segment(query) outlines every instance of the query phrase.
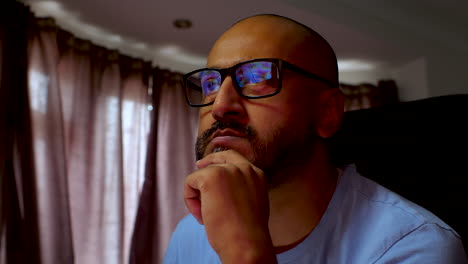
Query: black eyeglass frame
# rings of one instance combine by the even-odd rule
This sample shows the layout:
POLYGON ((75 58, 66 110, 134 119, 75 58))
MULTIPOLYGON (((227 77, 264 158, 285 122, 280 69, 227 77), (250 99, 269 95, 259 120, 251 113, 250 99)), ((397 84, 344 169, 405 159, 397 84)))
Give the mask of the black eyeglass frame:
POLYGON ((302 75, 308 78, 315 79, 325 83, 330 87, 337 87, 336 83, 320 76, 310 72, 284 60, 280 59, 272 58, 259 58, 238 63, 228 68, 204 68, 196 70, 183 75, 183 79, 185 95, 186 100, 189 105, 193 107, 201 107, 208 106, 214 103, 214 101, 204 104, 195 104, 191 103, 188 97, 188 77, 196 73, 207 70, 220 72, 221 78, 221 85, 224 81, 228 74, 231 78, 232 83, 236 90, 239 95, 244 98, 251 99, 256 99, 265 98, 273 96, 277 94, 281 91, 282 85, 282 71, 283 67, 293 71, 302 75), (275 92, 270 94, 257 96, 250 96, 242 94, 242 89, 239 85, 235 80, 235 71, 239 66, 248 63, 255 62, 258 61, 262 61, 271 62, 276 64, 278 68, 278 72, 279 76, 278 80, 279 84, 275 92))

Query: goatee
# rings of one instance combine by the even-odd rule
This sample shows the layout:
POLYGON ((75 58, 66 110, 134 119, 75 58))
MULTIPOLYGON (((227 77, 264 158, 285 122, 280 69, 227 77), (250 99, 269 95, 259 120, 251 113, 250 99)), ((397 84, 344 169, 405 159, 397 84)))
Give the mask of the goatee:
MULTIPOLYGON (((198 160, 202 159, 205 155, 206 150, 207 146, 212 139, 213 134, 218 130, 229 129, 233 130, 241 134, 246 136, 246 138, 250 143, 254 143, 257 134, 254 129, 249 126, 243 126, 236 123, 230 123, 215 121, 211 127, 205 131, 197 138, 196 145, 196 159, 198 160)), ((213 148, 213 152, 218 152, 223 151, 229 148, 221 146, 214 149, 213 148)))
MULTIPOLYGON (((294 171, 308 161, 315 145, 321 139, 311 127, 306 134, 297 134, 296 131, 290 131, 286 134, 287 129, 283 127, 278 128, 265 135, 260 139, 255 129, 249 126, 243 126, 236 123, 226 123, 217 121, 213 123, 212 127, 203 132, 197 139, 196 144, 196 157, 198 161, 210 153, 206 153, 207 146, 212 139, 213 134, 217 131, 228 128, 245 135, 246 139, 251 143, 253 154, 253 159, 249 161, 264 172, 266 177, 269 189, 273 189, 291 180, 293 170, 294 171)), ((222 146, 218 146, 210 152, 216 152, 228 150, 229 148, 222 146)))

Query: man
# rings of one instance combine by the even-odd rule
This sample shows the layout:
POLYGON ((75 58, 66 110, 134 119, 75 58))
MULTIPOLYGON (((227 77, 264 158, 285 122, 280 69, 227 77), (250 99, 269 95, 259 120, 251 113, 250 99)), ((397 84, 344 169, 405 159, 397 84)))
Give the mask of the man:
POLYGON ((343 97, 338 87, 337 61, 333 49, 319 34, 291 19, 273 15, 258 15, 240 21, 227 30, 215 43, 208 56, 208 68, 189 73, 184 77, 187 101, 193 106, 199 107, 199 136, 196 149, 198 169, 188 176, 185 183, 184 199, 191 214, 181 221, 173 235, 165 257, 165 263, 412 263, 466 263, 466 258, 458 234, 434 215, 371 181, 359 176, 351 165, 343 170, 335 168, 331 163, 324 140, 334 134, 339 128, 343 113, 343 97))

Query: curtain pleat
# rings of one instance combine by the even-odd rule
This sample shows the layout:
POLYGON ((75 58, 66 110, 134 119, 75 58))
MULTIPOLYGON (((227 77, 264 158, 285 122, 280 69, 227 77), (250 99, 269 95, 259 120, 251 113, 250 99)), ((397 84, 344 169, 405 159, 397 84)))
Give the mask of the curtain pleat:
POLYGON ((158 94, 154 97, 158 104, 153 123, 151 137, 154 142, 149 143, 155 146, 154 152, 148 152, 147 171, 143 190, 140 198, 138 214, 135 224, 134 234, 132 240, 130 263, 161 263, 171 235, 177 223, 187 212, 182 198, 184 178, 194 169, 194 150, 197 127, 197 109, 191 108, 185 102, 181 80, 182 75, 155 68, 154 73, 154 86, 158 88, 158 94))
POLYGON ((157 227, 159 231, 158 239, 153 250, 157 250, 159 259, 155 259, 153 263, 161 263, 171 235, 177 224, 188 211, 185 206, 183 195, 185 177, 195 170, 195 142, 198 125, 198 109, 189 107, 185 100, 184 91, 182 87, 181 75, 174 80, 174 83, 168 82, 161 89, 161 94, 158 124, 158 141, 157 150, 158 154, 157 163, 157 196, 158 206, 156 211, 158 214, 158 223, 157 227))
POLYGON ((377 86, 369 83, 362 83, 358 85, 352 85, 341 83, 340 88, 343 93, 345 97, 344 111, 350 111, 362 109, 373 108, 379 107, 387 105, 395 104, 399 102, 398 93, 398 89, 395 81, 391 80, 379 80, 377 86))
POLYGON ((0 240, 1 250, 0 259, 1 263, 40 263, 40 251, 39 234, 37 218, 39 213, 36 201, 35 179, 33 157, 31 127, 30 122, 31 118, 27 108, 29 101, 27 90, 27 35, 28 27, 32 19, 32 15, 26 7, 14 1, 1 1, 0 6, 0 106, 0 181, 1 191, 0 240))
POLYGON ((123 55, 116 51, 106 49, 77 38, 56 26, 52 19, 36 19, 25 6, 14 1, 1 2, 0 46, 1 63, 0 68, 0 186, 1 190, 0 247, 0 263, 128 263, 131 241, 139 199, 145 177, 147 153, 152 153, 154 166, 155 147, 150 130, 150 124, 157 122, 157 116, 150 118, 157 106, 148 94, 149 82, 152 71, 151 63, 123 55))
MULTIPOLYGON (((157 213, 153 208, 157 208, 157 202, 154 198, 156 194, 157 179, 156 178, 156 160, 157 154, 156 147, 158 143, 157 130, 158 111, 159 107, 154 107, 151 114, 151 121, 145 166, 145 179, 139 201, 139 205, 132 238, 129 263, 152 263, 153 257, 153 237, 158 237, 158 231, 156 227, 158 222, 157 213)), ((159 102, 160 90, 155 88, 163 84, 164 79, 160 78, 163 71, 155 70, 151 79, 151 106, 158 106, 159 102)))
POLYGON ((64 130, 60 85, 59 81, 58 62, 60 57, 56 43, 56 28, 41 23, 47 24, 47 20, 31 24, 28 45, 28 91, 30 102, 27 108, 31 116, 31 127, 34 168, 34 173, 36 194, 35 198, 39 212, 37 220, 39 229, 39 237, 42 263, 73 263, 73 247, 68 184, 67 161, 64 130))

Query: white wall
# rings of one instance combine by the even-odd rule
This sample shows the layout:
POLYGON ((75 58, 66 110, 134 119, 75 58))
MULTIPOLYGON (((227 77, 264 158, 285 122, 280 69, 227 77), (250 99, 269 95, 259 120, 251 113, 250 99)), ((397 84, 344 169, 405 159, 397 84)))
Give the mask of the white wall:
POLYGON ((468 66, 467 68, 468 55, 442 48, 438 48, 426 53, 427 55, 412 61, 393 70, 391 76, 396 82, 399 88, 400 101, 407 101, 439 96, 455 94, 468 94, 468 66))
POLYGON ((339 77, 340 83, 343 83, 351 85, 356 85, 364 83, 369 83, 374 85, 378 85, 377 84, 379 80, 388 79, 392 78, 388 70, 378 69, 373 69, 371 70, 365 70, 355 71, 351 70, 345 71, 339 71, 339 77))
POLYGON ((468 55, 462 54, 456 51, 450 51, 446 49, 440 48, 427 53, 428 55, 420 57, 404 64, 391 69, 376 69, 364 71, 350 71, 340 72, 340 82, 354 85, 366 82, 376 84, 379 80, 388 79, 392 79, 397 83, 400 101, 410 101, 439 96, 455 94, 468 94, 468 55))
POLYGON ((468 54, 464 54, 454 51, 445 50, 442 52, 436 52, 432 53, 427 56, 427 72, 429 97, 453 94, 468 94, 468 54))
MULTIPOLYGON (((324 1, 282 0, 302 8, 307 9, 339 23, 348 25, 356 31, 366 33, 396 47, 403 47, 410 54, 414 54, 414 60, 408 62, 393 69, 390 73, 399 87, 401 100, 406 101, 451 94, 468 93, 468 21, 466 17, 466 9, 468 2, 464 1, 409 1, 405 0, 385 1, 362 0, 358 1, 348 0, 324 1)), ((355 73, 343 75, 343 80, 349 79, 353 81, 366 77, 376 79, 370 74, 355 73)))
POLYGON ((197 69, 205 67, 206 62, 195 63, 197 62, 190 63, 186 61, 180 60, 181 59, 178 60, 176 56, 171 57, 170 55, 159 54, 158 52, 155 52, 155 55, 153 56, 152 61, 153 65, 163 69, 165 69, 184 74, 197 69))
POLYGON ((397 83, 400 101, 409 101, 421 99, 429 97, 429 93, 427 76, 427 72, 426 61, 425 57, 421 57, 404 65, 393 70, 391 74, 392 78, 397 83))

